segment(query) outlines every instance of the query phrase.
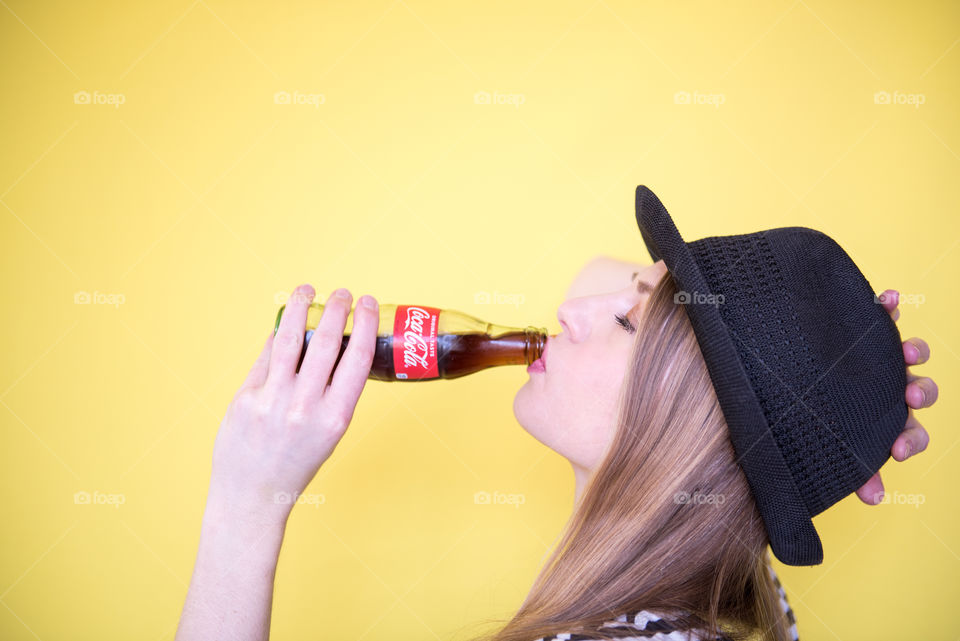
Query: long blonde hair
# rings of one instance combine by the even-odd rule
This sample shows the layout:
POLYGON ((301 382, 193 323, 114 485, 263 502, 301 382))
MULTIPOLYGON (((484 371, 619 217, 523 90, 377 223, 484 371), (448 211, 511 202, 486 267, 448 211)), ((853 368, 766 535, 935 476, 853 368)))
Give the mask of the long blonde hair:
MULTIPOLYGON (((601 625, 624 613, 646 610, 680 619, 688 627, 737 639, 753 637, 771 641, 787 641, 789 627, 768 567, 767 536, 741 469, 737 465, 721 410, 684 306, 673 301, 677 289, 669 272, 655 286, 638 325, 630 364, 620 394, 616 430, 602 462, 591 476, 558 544, 542 568, 521 608, 497 632, 475 637, 474 641, 530 641, 564 632, 585 634, 601 639, 624 635, 601 625)), ((485 622, 503 625, 503 619, 485 622)))

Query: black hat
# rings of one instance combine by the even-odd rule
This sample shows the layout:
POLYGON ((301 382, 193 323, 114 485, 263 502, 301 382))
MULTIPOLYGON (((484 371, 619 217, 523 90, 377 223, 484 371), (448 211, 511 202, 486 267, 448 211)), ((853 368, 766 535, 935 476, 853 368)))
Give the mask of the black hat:
POLYGON ((862 486, 888 459, 892 445, 904 427, 909 410, 905 400, 906 368, 899 331, 859 268, 833 239, 821 232, 803 227, 786 227, 738 235, 708 237, 688 243, 681 236, 664 206, 652 191, 641 184, 636 191, 636 217, 645 245, 654 261, 663 260, 678 289, 675 301, 684 304, 709 372, 739 464, 744 471, 776 557, 787 565, 815 565, 823 561, 823 548, 811 518, 862 486))

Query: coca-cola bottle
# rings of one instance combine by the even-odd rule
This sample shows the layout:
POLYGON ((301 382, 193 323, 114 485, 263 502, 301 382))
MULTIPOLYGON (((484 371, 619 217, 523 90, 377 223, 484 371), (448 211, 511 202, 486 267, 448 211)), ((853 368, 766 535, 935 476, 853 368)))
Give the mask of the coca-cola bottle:
MULTIPOLYGON (((380 317, 375 353, 368 379, 384 381, 418 381, 456 378, 501 365, 531 365, 540 359, 547 340, 547 329, 533 327, 517 328, 488 323, 458 311, 415 305, 390 305, 379 306, 380 317)), ((308 307, 303 348, 297 366, 299 372, 310 339, 322 316, 323 304, 313 303, 308 307)), ((353 310, 348 315, 334 371, 348 343, 353 324, 353 310)), ((278 330, 285 305, 278 311, 274 333, 278 330)))

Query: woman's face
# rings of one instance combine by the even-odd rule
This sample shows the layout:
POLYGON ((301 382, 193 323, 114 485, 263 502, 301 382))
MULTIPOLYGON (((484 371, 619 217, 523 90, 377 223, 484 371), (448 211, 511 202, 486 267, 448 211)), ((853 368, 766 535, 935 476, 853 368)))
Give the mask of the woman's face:
POLYGON ((563 331, 548 339, 543 359, 545 371, 528 373, 529 379, 515 395, 513 409, 518 422, 539 441, 570 460, 576 470, 591 470, 599 463, 615 427, 619 391, 628 366, 635 334, 617 321, 616 316, 622 314, 635 329, 651 288, 667 270, 661 260, 650 266, 639 270, 630 282, 624 282, 622 289, 610 293, 586 296, 565 301, 556 312, 563 331))

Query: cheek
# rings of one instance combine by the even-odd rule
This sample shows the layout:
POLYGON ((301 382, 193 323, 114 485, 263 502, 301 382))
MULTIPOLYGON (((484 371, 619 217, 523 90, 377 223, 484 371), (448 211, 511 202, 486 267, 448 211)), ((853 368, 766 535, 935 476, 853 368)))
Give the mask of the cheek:
POLYGON ((561 422, 566 423, 571 431, 581 431, 586 428, 595 433, 601 425, 606 426, 614 420, 616 414, 619 391, 623 378, 622 367, 609 359, 586 360, 576 371, 563 372, 563 376, 558 376, 555 387, 549 390, 551 403, 556 410, 561 422))
POLYGON ((542 386, 532 389, 529 384, 521 390, 514 402, 514 410, 520 423, 538 440, 575 463, 590 469, 598 462, 612 434, 617 411, 618 396, 626 365, 613 355, 593 352, 587 357, 578 359, 576 363, 565 362, 563 369, 547 374, 542 386))

